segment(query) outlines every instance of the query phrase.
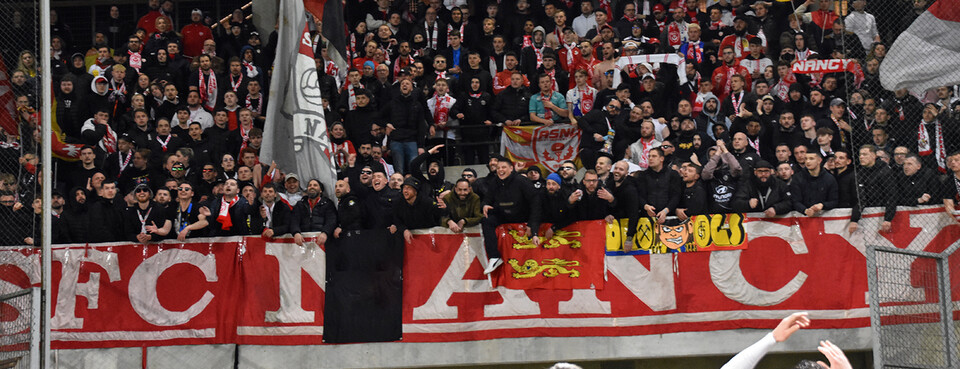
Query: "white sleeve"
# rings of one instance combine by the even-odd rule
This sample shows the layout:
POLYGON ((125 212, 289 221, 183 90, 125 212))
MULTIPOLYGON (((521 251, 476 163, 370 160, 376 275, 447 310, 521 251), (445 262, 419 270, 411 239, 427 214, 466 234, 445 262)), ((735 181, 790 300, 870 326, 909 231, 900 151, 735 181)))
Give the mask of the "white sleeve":
POLYGON ((773 333, 771 331, 757 342, 743 350, 726 363, 721 369, 753 369, 757 364, 777 343, 773 337, 773 333))

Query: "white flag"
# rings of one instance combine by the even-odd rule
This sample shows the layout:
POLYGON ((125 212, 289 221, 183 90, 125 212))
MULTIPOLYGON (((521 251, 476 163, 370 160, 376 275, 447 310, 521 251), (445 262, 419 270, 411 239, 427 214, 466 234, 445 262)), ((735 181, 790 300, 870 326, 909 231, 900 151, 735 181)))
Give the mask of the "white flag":
POLYGON ((313 43, 309 33, 305 11, 302 0, 281 0, 280 5, 280 22, 278 45, 270 88, 270 101, 275 103, 268 104, 263 146, 261 152, 261 162, 276 161, 279 167, 287 172, 296 172, 303 182, 317 178, 323 185, 323 193, 336 202, 333 192, 337 176, 331 154, 331 145, 328 137, 317 73, 313 56, 313 43))

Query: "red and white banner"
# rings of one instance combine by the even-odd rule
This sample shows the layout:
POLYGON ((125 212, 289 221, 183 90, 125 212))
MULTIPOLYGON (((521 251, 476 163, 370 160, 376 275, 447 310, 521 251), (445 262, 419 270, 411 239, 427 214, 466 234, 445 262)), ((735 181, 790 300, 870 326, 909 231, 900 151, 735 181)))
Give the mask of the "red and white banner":
MULTIPOLYGON (((820 217, 747 218, 743 223, 751 246, 743 250, 644 255, 605 256, 605 284, 603 289, 554 290, 493 288, 482 272, 483 244, 476 227, 458 235, 441 228, 420 232, 406 248, 403 282, 403 342, 431 342, 543 336, 556 337, 612 336, 773 327, 784 315, 797 310, 809 311, 817 329, 862 328, 869 325, 864 244, 939 252, 960 239, 960 226, 939 207, 899 211, 893 222, 893 233, 876 234, 883 212, 867 211, 854 235, 846 233, 849 211, 831 211, 820 217)), ((56 246, 53 251, 53 345, 56 349, 234 343, 246 344, 307 345, 321 343, 323 328, 325 250, 309 242, 301 248, 286 240, 266 241, 258 237, 197 239, 187 244, 169 243, 148 246, 125 244, 56 246)), ((39 257, 34 249, 0 248, 0 287, 17 289, 39 284, 39 257)), ((918 264, 889 277, 909 283, 903 294, 923 303, 936 291, 912 276, 918 264)), ((954 285, 955 300, 960 296, 960 285, 954 285)))
POLYGON ((580 129, 568 124, 555 124, 550 126, 504 126, 501 137, 501 154, 524 167, 538 165, 552 172, 556 172, 564 161, 577 159, 581 135, 580 129))
POLYGON ((791 71, 796 74, 829 73, 841 72, 848 71, 853 72, 857 64, 855 60, 851 59, 808 59, 810 60, 801 61, 794 63, 791 71))

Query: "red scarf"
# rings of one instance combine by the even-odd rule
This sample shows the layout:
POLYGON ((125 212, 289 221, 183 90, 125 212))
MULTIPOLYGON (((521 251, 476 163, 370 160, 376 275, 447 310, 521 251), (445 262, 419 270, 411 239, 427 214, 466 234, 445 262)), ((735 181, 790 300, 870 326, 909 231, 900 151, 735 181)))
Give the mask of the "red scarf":
POLYGON ((128 165, 130 162, 133 155, 133 150, 129 150, 125 159, 124 159, 122 155, 118 153, 118 159, 120 163, 119 166, 119 170, 117 175, 118 179, 121 175, 123 171, 128 165))
POLYGON ((524 35, 522 39, 522 48, 529 47, 533 45, 532 36, 530 35, 524 35))
POLYGON ((222 198, 220 207, 217 218, 218 222, 220 222, 222 230, 230 230, 233 224, 231 218, 229 214, 229 209, 238 202, 240 196, 236 195, 228 202, 226 198, 222 198))
MULTIPOLYGON (((550 101, 553 93, 553 90, 549 90, 551 91, 546 91, 546 95, 542 92, 541 91, 540 97, 541 101, 545 103, 545 102, 550 101)), ((544 106, 544 119, 552 119, 553 114, 552 110, 544 106)))
POLYGON ((244 60, 242 64, 245 68, 247 72, 247 76, 250 78, 256 78, 259 74, 259 72, 254 64, 251 63, 244 60))
POLYGON ((242 73, 239 77, 238 76, 236 81, 234 81, 234 77, 231 73, 230 78, 230 83, 232 90, 232 91, 237 92, 239 91, 239 87, 240 87, 243 81, 243 78, 242 73))
POLYGON ((424 29, 426 33, 427 48, 437 49, 438 45, 437 46, 438 38, 438 32, 437 28, 439 28, 437 23, 435 22, 433 26, 429 26, 428 22, 426 20, 424 24, 424 29))
POLYGON ((925 123, 922 120, 918 128, 918 154, 921 156, 928 156, 934 153, 938 166, 938 170, 942 173, 946 173, 946 166, 945 162, 946 158, 946 152, 944 144, 941 124, 938 120, 931 123, 935 125, 935 146, 930 144, 931 139, 925 123))
POLYGON ((168 148, 167 147, 172 137, 172 135, 168 134, 166 140, 161 140, 158 134, 157 138, 156 136, 156 141, 161 145, 162 151, 162 152, 166 152, 168 148))
POLYGON ((129 50, 127 52, 129 57, 128 61, 130 66, 135 69, 139 72, 139 71, 142 66, 142 56, 140 52, 133 52, 129 50))
POLYGON ((682 32, 677 22, 672 22, 669 26, 667 31, 668 39, 669 44, 675 48, 677 48, 681 45, 683 36, 682 37, 682 32))
POLYGON ((249 93, 246 97, 245 100, 245 108, 249 109, 258 113, 259 114, 263 114, 264 112, 262 111, 263 105, 264 95, 263 97, 262 92, 259 97, 257 99, 258 101, 256 109, 252 109, 252 99, 249 93))
MULTIPOLYGON (((465 24, 468 22, 465 20, 463 20, 460 25, 458 30, 461 38, 461 40, 463 40, 465 36, 465 24)), ((453 32, 453 27, 452 24, 447 26, 447 37, 446 46, 449 47, 451 46, 450 41, 450 37, 452 30, 453 32)))
POLYGON ((402 69, 409 65, 414 64, 414 58, 409 55, 405 57, 399 56, 394 63, 394 76, 397 76, 402 69))
MULTIPOLYGON (((446 122, 449 118, 449 108, 450 96, 446 94, 442 96, 435 94, 434 97, 435 103, 433 116, 435 125, 441 122, 446 122)), ((449 129, 448 127, 444 129, 445 131, 449 129)))
POLYGON ((240 149, 241 153, 247 146, 249 141, 249 130, 244 130, 243 127, 239 127, 239 131, 242 139, 242 143, 240 149))
POLYGON ((210 74, 206 81, 204 79, 204 75, 202 69, 198 69, 198 81, 201 100, 203 106, 209 110, 214 109, 216 103, 217 85, 216 76, 211 69, 210 74))

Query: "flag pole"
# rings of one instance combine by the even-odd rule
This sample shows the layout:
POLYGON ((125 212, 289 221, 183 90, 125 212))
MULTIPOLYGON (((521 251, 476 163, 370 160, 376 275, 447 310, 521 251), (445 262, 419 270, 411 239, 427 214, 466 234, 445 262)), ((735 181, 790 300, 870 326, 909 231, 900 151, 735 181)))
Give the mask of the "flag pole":
POLYGON ((50 0, 40 0, 40 17, 41 43, 38 51, 38 55, 42 62, 41 79, 41 95, 42 107, 40 115, 41 119, 41 147, 42 213, 41 223, 42 229, 42 263, 43 267, 42 282, 44 296, 42 314, 43 339, 42 362, 44 368, 52 368, 51 335, 51 328, 50 324, 52 297, 52 254, 51 250, 52 240, 51 212, 52 190, 54 183, 52 176, 52 102, 54 95, 52 89, 51 69, 52 65, 49 49, 51 44, 50 11, 50 0))

